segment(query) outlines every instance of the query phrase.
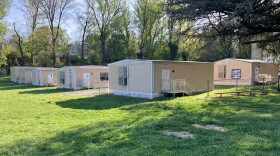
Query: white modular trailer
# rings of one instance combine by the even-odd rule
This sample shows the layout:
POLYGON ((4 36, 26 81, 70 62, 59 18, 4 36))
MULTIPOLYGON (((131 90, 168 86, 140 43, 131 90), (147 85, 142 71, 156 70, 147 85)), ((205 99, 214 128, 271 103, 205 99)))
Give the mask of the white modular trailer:
POLYGON ((213 90, 214 87, 213 82, 214 64, 207 62, 185 61, 177 61, 155 60, 123 60, 109 64, 109 93, 117 95, 123 95, 127 96, 145 98, 152 99, 158 97, 163 96, 164 93, 175 92, 180 90, 180 92, 189 93, 209 90, 213 90), (181 84, 179 88, 177 88, 177 84, 181 84))
POLYGON ((24 66, 12 66, 14 67, 10 67, 10 80, 14 82, 18 82, 19 80, 19 69, 23 68, 27 68, 24 66))
POLYGON ((38 67, 21 67, 23 68, 19 68, 18 71, 18 76, 17 80, 18 80, 17 82, 21 84, 32 84, 32 71, 38 67))
POLYGON ((109 92, 110 94, 119 95, 152 99, 158 96, 160 96, 160 94, 154 93, 153 90, 154 90, 153 85, 153 62, 146 60, 123 60, 121 61, 115 62, 108 65, 109 67, 109 92))
POLYGON ((108 67, 106 66, 95 66, 91 65, 93 66, 68 66, 58 69, 57 80, 57 87, 60 88, 65 88, 77 90, 77 89, 88 88, 93 88, 97 86, 97 85, 104 84, 108 83, 108 67))
POLYGON ((56 86, 57 84, 57 70, 59 69, 55 68, 51 68, 43 67, 39 67, 41 68, 37 68, 32 71, 32 83, 33 85, 42 86, 56 86))

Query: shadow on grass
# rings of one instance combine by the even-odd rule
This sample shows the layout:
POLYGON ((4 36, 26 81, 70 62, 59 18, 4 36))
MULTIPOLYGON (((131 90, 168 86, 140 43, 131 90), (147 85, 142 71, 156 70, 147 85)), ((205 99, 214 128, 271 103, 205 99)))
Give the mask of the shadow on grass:
POLYGON ((244 110, 257 113, 260 114, 265 114, 263 113, 270 114, 276 114, 279 116, 278 112, 280 112, 280 97, 276 94, 265 95, 251 96, 235 97, 217 98, 213 98, 210 103, 210 105, 211 103, 214 107, 216 104, 233 108, 236 110, 240 111, 244 111, 244 110))
MULTIPOLYGON (((147 102, 151 102, 152 100, 137 98, 121 96, 111 95, 98 95, 100 96, 89 97, 87 98, 73 99, 61 102, 57 102, 57 105, 64 108, 80 109, 91 110, 101 110, 115 108, 123 107, 129 105, 136 105, 147 102)), ((161 98, 156 100, 163 100, 163 99, 167 100, 169 98, 161 98)))
POLYGON ((9 85, 2 86, 0 83, 0 90, 6 91, 4 90, 8 91, 9 90, 19 90, 30 89, 39 88, 41 87, 28 85, 16 84, 11 85, 7 86, 9 85))
POLYGON ((69 92, 73 92, 73 90, 66 89, 62 89, 54 87, 49 88, 47 87, 39 87, 42 88, 37 90, 25 91, 19 92, 19 94, 49 94, 58 93, 69 92))
POLYGON ((20 84, 13 82, 11 82, 9 77, 0 77, 0 90, 4 90, 2 91, 8 90, 6 91, 11 90, 21 90, 25 89, 40 88, 37 86, 33 86, 24 84, 20 84))

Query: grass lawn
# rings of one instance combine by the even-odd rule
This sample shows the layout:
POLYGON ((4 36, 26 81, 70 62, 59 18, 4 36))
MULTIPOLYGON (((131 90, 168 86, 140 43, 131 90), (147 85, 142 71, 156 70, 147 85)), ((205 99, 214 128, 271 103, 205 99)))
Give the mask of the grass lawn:
MULTIPOLYGON (((80 96, 66 96, 64 92, 69 92, 69 90, 50 88, 34 87, 26 85, 20 85, 10 82, 8 77, 0 77, 0 155, 130 155, 229 155, 280 155, 280 94, 272 93, 265 95, 217 98, 204 98, 206 94, 200 94, 192 97, 164 98, 149 100, 109 95, 92 97, 80 96), (185 131, 194 134, 194 138, 181 139, 163 134, 164 130, 185 131), (206 125, 218 125, 227 128, 226 133, 198 128, 193 124, 206 125)), ((221 87, 216 91, 228 91, 234 89, 226 87, 221 87)))

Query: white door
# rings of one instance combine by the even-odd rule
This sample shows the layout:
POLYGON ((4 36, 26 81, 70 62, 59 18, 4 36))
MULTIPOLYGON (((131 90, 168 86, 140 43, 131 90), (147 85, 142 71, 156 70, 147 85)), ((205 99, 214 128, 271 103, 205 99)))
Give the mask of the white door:
POLYGON ((90 73, 83 73, 83 87, 89 88, 90 86, 90 73))
POLYGON ((52 73, 48 73, 48 84, 50 85, 54 85, 54 74, 52 73))
POLYGON ((162 90, 167 91, 165 90, 170 90, 170 70, 168 69, 162 69, 162 90))
POLYGON ((259 67, 255 67, 255 81, 258 81, 259 75, 259 67))

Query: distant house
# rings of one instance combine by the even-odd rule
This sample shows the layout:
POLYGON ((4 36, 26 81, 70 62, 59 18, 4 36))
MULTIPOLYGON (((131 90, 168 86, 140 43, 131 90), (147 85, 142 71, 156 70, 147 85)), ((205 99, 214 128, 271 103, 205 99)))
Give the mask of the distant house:
POLYGON ((272 54, 265 54, 262 49, 258 48, 256 43, 253 43, 251 47, 252 47, 251 50, 251 59, 254 60, 261 60, 269 63, 273 63, 277 64, 278 63, 279 65, 280 61, 280 56, 276 56, 272 54))
POLYGON ((79 56, 81 53, 81 45, 77 43, 78 44, 72 44, 74 45, 70 46, 69 51, 69 56, 79 56))
POLYGON ((215 62, 214 69, 214 84, 217 85, 234 85, 238 82, 239 85, 251 85, 258 82, 261 82, 264 75, 266 78, 265 82, 266 81, 268 81, 272 83, 277 82, 278 72, 278 68, 279 68, 277 64, 268 63, 264 61, 259 60, 241 59, 225 59, 215 62))
POLYGON ((93 88, 101 84, 105 84, 108 83, 108 67, 106 66, 67 66, 58 69, 57 82, 58 89, 59 88, 65 88, 77 90, 77 89, 88 88, 93 88))
POLYGON ((152 99, 158 97, 163 96, 164 93, 175 93, 179 92, 189 94, 193 92, 200 91, 213 90, 213 84, 214 64, 206 62, 182 61, 175 61, 153 60, 123 60, 109 64, 109 93, 117 95, 121 95, 144 98, 152 99), (207 84, 209 79, 209 85, 207 84))

